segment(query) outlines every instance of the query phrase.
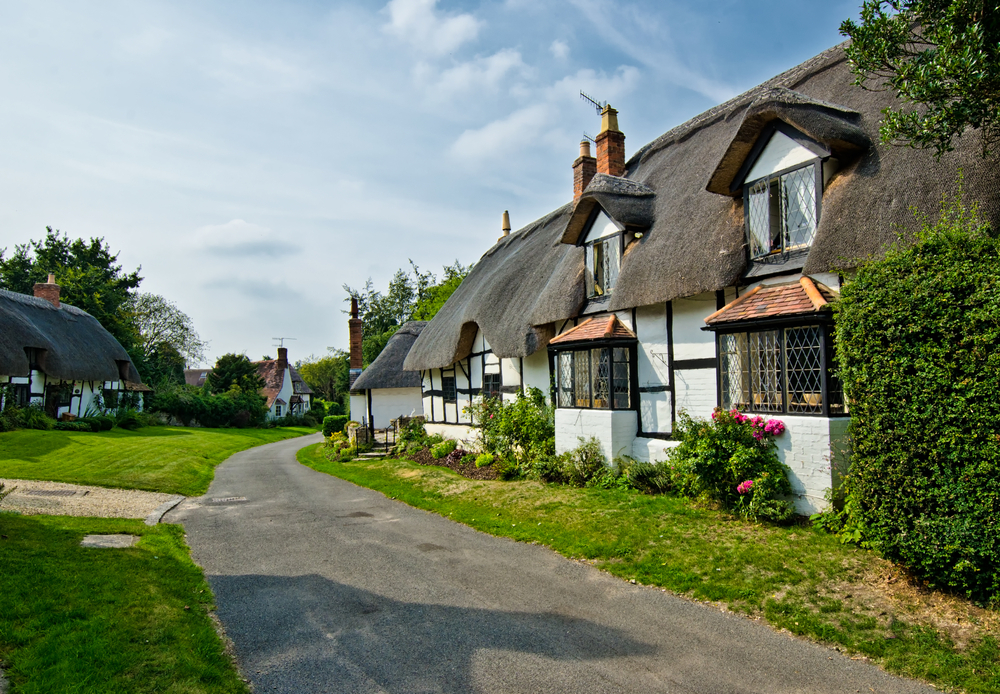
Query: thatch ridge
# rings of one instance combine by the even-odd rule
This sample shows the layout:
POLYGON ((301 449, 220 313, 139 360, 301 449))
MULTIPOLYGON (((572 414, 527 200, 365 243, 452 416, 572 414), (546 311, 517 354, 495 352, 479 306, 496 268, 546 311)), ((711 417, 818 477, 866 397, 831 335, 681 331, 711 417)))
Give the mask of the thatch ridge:
POLYGON ((554 333, 552 322, 579 312, 584 302, 583 273, 583 249, 560 242, 573 206, 568 204, 503 238, 486 253, 416 340, 405 361, 404 369, 416 371, 445 366, 465 357, 471 350, 477 327, 481 330, 494 353, 501 357, 524 357, 545 346, 554 333))
POLYGON ((931 151, 878 145, 881 109, 899 104, 891 91, 869 91, 855 85, 842 43, 672 129, 638 150, 627 162, 624 180, 644 185, 654 196, 629 194, 626 186, 603 180, 575 204, 562 207, 495 245, 417 340, 406 363, 408 369, 443 367, 468 354, 469 339, 478 325, 499 357, 527 356, 551 339, 552 322, 576 316, 583 306, 583 251, 575 245, 587 217, 598 203, 618 222, 642 227, 634 221, 648 218, 648 230, 626 252, 607 310, 624 310, 748 283, 743 198, 731 194, 729 184, 764 126, 780 118, 829 148, 841 166, 825 186, 816 235, 807 256, 788 263, 787 271, 834 272, 856 266, 863 258, 880 255, 889 244, 919 226, 910 208, 934 214, 942 197, 956 194, 959 168, 964 171, 965 197, 978 202, 984 219, 1000 229, 1000 192, 996 184, 997 158, 982 159, 980 138, 970 131, 956 141, 954 150, 935 162, 931 151), (565 239, 564 252, 553 250, 550 242, 565 239))
POLYGON ((25 348, 44 350, 39 357, 39 368, 50 377, 70 381, 113 381, 124 380, 137 382, 141 380, 125 349, 92 315, 74 306, 62 303, 58 309, 47 300, 0 289, 0 374, 23 377, 29 375, 30 368, 25 348), (122 374, 119 369, 119 362, 127 363, 126 373, 122 374))
POLYGON ((420 372, 403 370, 404 362, 412 346, 427 324, 427 321, 411 321, 406 323, 390 337, 385 347, 375 360, 365 369, 352 386, 351 392, 390 388, 419 388, 421 384, 420 372))

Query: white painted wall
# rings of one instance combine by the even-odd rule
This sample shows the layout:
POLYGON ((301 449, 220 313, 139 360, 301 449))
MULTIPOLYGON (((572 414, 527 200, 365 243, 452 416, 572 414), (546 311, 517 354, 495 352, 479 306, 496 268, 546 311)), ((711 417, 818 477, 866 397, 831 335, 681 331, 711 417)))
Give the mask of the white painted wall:
POLYGON ((350 420, 358 422, 360 424, 367 424, 367 399, 366 392, 357 394, 353 393, 350 394, 350 420))
POLYGON ((422 395, 420 387, 410 388, 376 389, 371 390, 372 402, 372 418, 374 427, 382 429, 390 426, 391 421, 401 416, 413 416, 422 415, 422 395))
POLYGON ((717 378, 716 369, 679 370, 675 372, 675 391, 677 399, 677 412, 684 410, 693 417, 709 418, 717 403, 717 378))
POLYGON ((460 447, 470 450, 475 450, 476 433, 473 427, 466 425, 425 423, 425 429, 428 435, 440 435, 447 439, 455 440, 459 442, 460 447))
MULTIPOLYGON (((0 384, 29 385, 29 404, 43 406, 45 402, 45 390, 48 385, 70 385, 73 394, 70 405, 57 408, 56 413, 57 418, 65 414, 81 417, 86 415, 88 409, 94 404, 98 394, 102 397, 105 390, 124 392, 124 383, 120 381, 66 381, 59 379, 50 379, 43 371, 33 370, 27 377, 16 377, 0 376, 0 384)), ((141 411, 143 407, 143 399, 140 395, 136 408, 141 411)))
POLYGON ((670 385, 670 372, 668 354, 669 349, 666 320, 666 304, 651 305, 636 309, 635 330, 639 342, 637 350, 637 369, 638 383, 640 387, 639 400, 642 430, 646 432, 669 433, 671 429, 671 397, 668 391, 642 393, 642 388, 660 388, 670 385))
POLYGON ((580 438, 587 439, 595 437, 601 442, 603 452, 610 463, 614 457, 623 454, 632 455, 633 444, 637 429, 636 413, 631 410, 565 409, 557 409, 555 414, 556 452, 561 453, 574 449, 580 444, 580 438))
POLYGON ((673 310, 673 336, 675 360, 715 358, 715 338, 713 333, 701 330, 706 326, 704 319, 716 311, 716 298, 714 292, 707 292, 696 296, 682 299, 676 299, 672 302, 673 310))
POLYGON ((775 132, 759 156, 757 160, 746 177, 745 181, 753 181, 773 173, 816 159, 817 155, 780 132, 775 132))
POLYGON ((524 375, 524 379, 525 387, 534 387, 539 389, 546 397, 546 401, 550 401, 550 384, 548 358, 547 350, 543 348, 523 359, 524 375))
POLYGON ((618 233, 624 229, 612 220, 603 211, 599 212, 585 238, 583 244, 591 241, 618 233))
POLYGON ((672 448, 679 445, 680 441, 673 441, 640 437, 636 437, 633 443, 632 456, 639 460, 647 462, 662 462, 666 460, 666 449, 672 448))
POLYGON ((798 513, 809 515, 829 507, 825 497, 827 490, 837 483, 849 464, 850 453, 847 432, 849 418, 829 418, 779 415, 775 416, 786 425, 786 431, 776 439, 779 459, 789 467, 795 507, 798 513))

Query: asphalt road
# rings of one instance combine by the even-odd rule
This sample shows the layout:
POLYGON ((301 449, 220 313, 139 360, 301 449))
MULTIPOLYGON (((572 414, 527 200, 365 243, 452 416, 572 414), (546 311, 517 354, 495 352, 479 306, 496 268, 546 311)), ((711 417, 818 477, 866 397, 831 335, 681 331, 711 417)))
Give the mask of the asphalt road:
POLYGON ((890 676, 875 667, 776 632, 765 625, 614 578, 544 548, 496 538, 305 467, 294 461, 296 449, 320 440, 315 436, 270 444, 238 453, 221 465, 206 497, 185 501, 163 520, 184 523, 195 560, 203 567, 215 593, 220 617, 255 692, 338 693, 506 692, 543 693, 665 692, 719 694, 742 692, 918 693, 935 691, 924 685, 890 676), (245 497, 247 501, 220 501, 229 497, 245 497))

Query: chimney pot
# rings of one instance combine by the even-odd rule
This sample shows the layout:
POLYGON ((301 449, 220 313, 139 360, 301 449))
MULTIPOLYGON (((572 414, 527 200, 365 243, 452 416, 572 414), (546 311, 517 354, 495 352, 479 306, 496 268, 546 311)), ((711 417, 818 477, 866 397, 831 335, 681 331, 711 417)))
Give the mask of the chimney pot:
POLYGON ((596 139, 597 151, 597 172, 618 177, 625 175, 625 151, 624 146, 625 136, 619 129, 617 116, 618 112, 609 105, 601 112, 602 120, 602 129, 596 139))
POLYGON ((60 286, 55 283, 55 278, 53 273, 49 273, 47 283, 35 283, 32 290, 35 297, 44 299, 50 302, 56 308, 60 308, 60 286))
POLYGON ((502 216, 502 229, 503 235, 497 240, 500 241, 504 239, 502 238, 509 236, 511 228, 509 216, 509 212, 505 210, 502 216))
POLYGON ((588 139, 584 138, 580 143, 580 155, 577 160, 573 163, 574 179, 574 201, 578 200, 586 188, 597 171, 597 159, 591 156, 590 143, 588 139))
POLYGON ((358 305, 356 296, 351 298, 351 317, 349 320, 349 336, 350 348, 349 371, 349 387, 353 387, 354 382, 361 374, 363 367, 363 355, 362 351, 363 335, 363 322, 358 316, 358 305))

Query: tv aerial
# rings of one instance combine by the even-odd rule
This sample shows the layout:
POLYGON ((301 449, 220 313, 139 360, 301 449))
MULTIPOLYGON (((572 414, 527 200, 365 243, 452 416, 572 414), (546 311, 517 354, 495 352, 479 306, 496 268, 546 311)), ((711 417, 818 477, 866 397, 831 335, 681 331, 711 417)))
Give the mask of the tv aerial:
POLYGON ((600 114, 607 107, 608 103, 596 100, 581 90, 580 93, 580 97, 589 103, 594 106, 598 114, 600 114))
POLYGON ((272 345, 278 347, 284 347, 283 342, 286 340, 290 340, 294 341, 297 338, 287 337, 272 337, 272 339, 276 340, 278 344, 272 345))

